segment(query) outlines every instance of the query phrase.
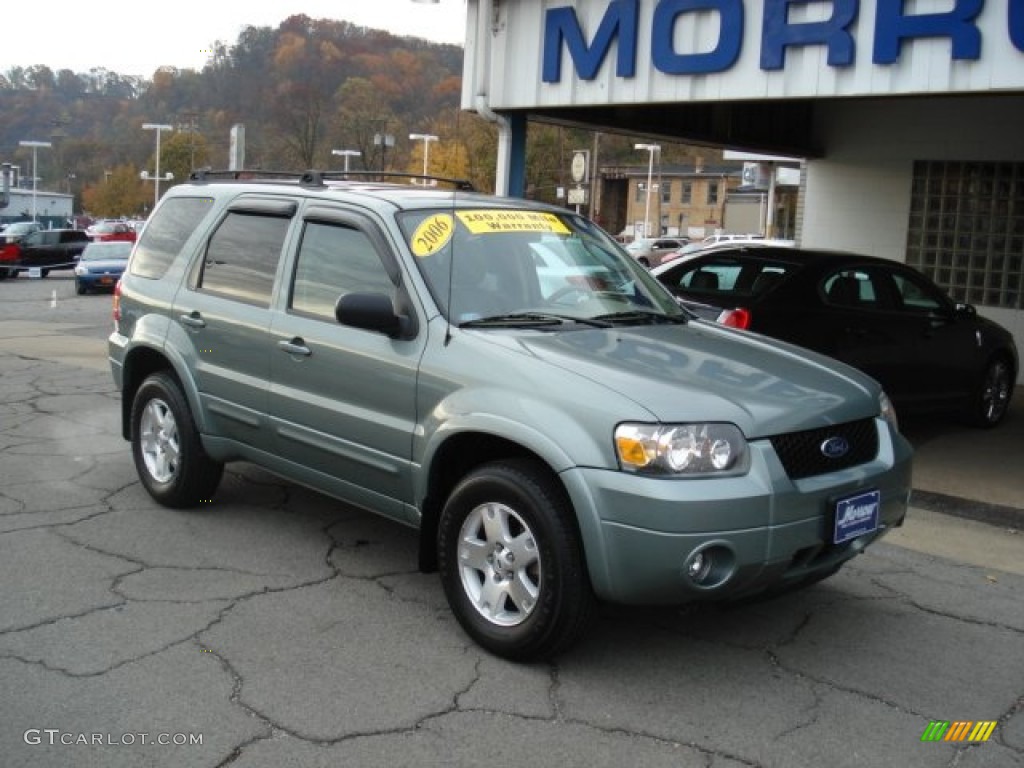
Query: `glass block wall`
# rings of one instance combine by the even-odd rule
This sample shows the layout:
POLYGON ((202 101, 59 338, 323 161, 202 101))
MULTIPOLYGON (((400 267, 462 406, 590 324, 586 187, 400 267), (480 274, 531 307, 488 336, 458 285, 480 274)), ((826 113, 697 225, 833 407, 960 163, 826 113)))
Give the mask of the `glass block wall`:
POLYGON ((1024 301, 1024 163, 994 162, 915 161, 914 166, 906 261, 943 286, 956 301, 1000 308, 1021 309, 1024 301))

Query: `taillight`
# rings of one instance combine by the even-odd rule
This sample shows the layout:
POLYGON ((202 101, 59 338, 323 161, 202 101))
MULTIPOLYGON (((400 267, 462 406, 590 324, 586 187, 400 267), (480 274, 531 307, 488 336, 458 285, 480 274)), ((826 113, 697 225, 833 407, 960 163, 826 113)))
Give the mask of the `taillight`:
POLYGON ((119 279, 115 285, 113 292, 112 312, 115 330, 119 330, 118 325, 121 318, 121 311, 120 307, 121 295, 121 280, 119 279))
POLYGON ((728 310, 723 310, 721 314, 717 317, 717 322, 726 326, 741 329, 749 329, 751 321, 751 314, 748 309, 740 308, 736 308, 728 310))
POLYGON ((6 244, 0 245, 0 261, 17 261, 19 258, 19 253, 20 249, 18 245, 13 243, 8 243, 6 244))

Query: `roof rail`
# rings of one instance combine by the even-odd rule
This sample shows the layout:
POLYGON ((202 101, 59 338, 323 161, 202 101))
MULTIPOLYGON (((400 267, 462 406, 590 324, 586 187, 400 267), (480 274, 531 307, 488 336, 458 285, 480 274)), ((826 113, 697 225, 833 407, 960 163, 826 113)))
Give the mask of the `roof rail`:
POLYGON ((395 171, 325 171, 309 170, 304 173, 301 180, 303 184, 316 186, 321 185, 326 181, 341 180, 362 180, 379 181, 387 179, 405 179, 415 184, 417 180, 426 180, 426 184, 420 183, 421 186, 435 186, 439 184, 448 184, 460 191, 475 191, 475 187, 469 180, 461 179, 395 171))
POLYGON ((330 171, 308 170, 304 172, 282 171, 272 171, 256 169, 238 170, 215 170, 208 168, 200 168, 189 174, 189 180, 202 182, 223 180, 228 181, 270 179, 285 179, 297 181, 304 186, 323 187, 327 181, 379 181, 389 179, 405 179, 415 186, 417 180, 423 180, 427 183, 420 182, 421 186, 451 185, 455 190, 471 192, 476 190, 469 180, 394 171, 330 171))

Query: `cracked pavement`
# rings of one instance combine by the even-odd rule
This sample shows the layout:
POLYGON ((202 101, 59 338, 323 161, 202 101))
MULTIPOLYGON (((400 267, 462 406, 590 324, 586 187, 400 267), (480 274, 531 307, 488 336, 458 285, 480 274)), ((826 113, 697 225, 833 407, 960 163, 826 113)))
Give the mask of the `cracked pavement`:
MULTIPOLYGON (((231 465, 212 505, 188 512, 156 507, 138 484, 127 443, 119 436, 118 401, 103 355, 109 300, 74 296, 70 279, 0 283, 0 547, 0 763, 4 768, 182 766, 282 767, 484 765, 735 768, 882 766, 981 768, 1024 764, 1024 576, 881 542, 821 586, 768 602, 668 610, 606 608, 584 642, 552 664, 516 665, 490 656, 466 639, 447 608, 437 576, 416 571, 416 532, 287 483, 249 464, 231 465), (997 729, 986 743, 921 743, 929 720, 997 720, 997 729), (202 744, 143 744, 162 735, 201 736, 202 744), (50 290, 61 300, 51 313, 50 290)), ((1024 537, 992 528, 1020 553, 1024 564, 1024 537)))

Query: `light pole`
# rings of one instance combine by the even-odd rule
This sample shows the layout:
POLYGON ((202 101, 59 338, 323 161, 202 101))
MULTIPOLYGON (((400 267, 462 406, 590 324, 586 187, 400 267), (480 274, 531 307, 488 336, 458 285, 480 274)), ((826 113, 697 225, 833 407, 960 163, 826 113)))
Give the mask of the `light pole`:
POLYGON ((52 146, 51 142, 26 140, 18 142, 20 146, 32 148, 33 163, 32 168, 32 219, 34 223, 37 219, 37 152, 40 147, 47 148, 52 146))
POLYGON ((356 150, 342 149, 332 149, 332 155, 343 156, 344 158, 344 171, 347 172, 350 170, 350 158, 361 156, 361 152, 356 150))
POLYGON ((423 171, 424 185, 428 184, 427 180, 429 160, 429 146, 431 141, 438 141, 438 136, 430 134, 414 133, 409 133, 410 140, 422 140, 424 144, 423 171))
POLYGON ((159 200, 159 185, 161 180, 173 180, 173 174, 168 173, 165 177, 161 177, 160 172, 160 155, 161 133, 166 130, 167 131, 173 130, 173 126, 165 124, 145 123, 141 127, 146 130, 156 130, 156 136, 155 176, 149 177, 148 173, 144 171, 141 176, 145 181, 151 178, 155 181, 154 207, 159 200))
POLYGON ((653 171, 653 162, 654 154, 660 151, 661 147, 657 144, 637 143, 634 148, 637 150, 644 150, 649 152, 649 165, 647 178, 646 197, 644 228, 644 237, 650 237, 650 223, 649 219, 650 211, 650 201, 653 171))

